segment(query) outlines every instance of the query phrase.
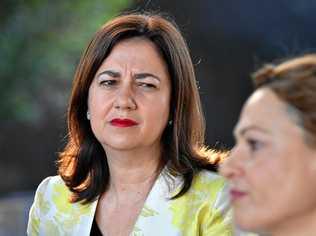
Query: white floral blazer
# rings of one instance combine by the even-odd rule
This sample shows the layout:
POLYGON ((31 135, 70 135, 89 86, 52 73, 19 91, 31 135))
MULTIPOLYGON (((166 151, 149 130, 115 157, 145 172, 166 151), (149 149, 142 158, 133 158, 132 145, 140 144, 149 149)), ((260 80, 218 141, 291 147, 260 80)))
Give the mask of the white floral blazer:
MULTIPOLYGON (((173 200, 168 199, 171 195, 164 175, 160 174, 148 196, 134 226, 131 236, 193 236, 197 235, 202 236, 228 236, 233 235, 233 229, 231 221, 231 213, 228 209, 228 204, 227 189, 223 179, 214 173, 207 171, 202 171, 194 177, 190 190, 181 197, 173 200)), ((29 214, 29 220, 27 230, 27 234, 31 236, 39 235, 52 236, 64 235, 75 236, 89 236, 98 200, 88 204, 74 203, 69 203, 70 192, 62 180, 59 176, 45 178, 39 186, 36 192, 34 201, 29 214)), ((181 178, 174 178, 175 187, 180 187, 181 182, 181 178)))

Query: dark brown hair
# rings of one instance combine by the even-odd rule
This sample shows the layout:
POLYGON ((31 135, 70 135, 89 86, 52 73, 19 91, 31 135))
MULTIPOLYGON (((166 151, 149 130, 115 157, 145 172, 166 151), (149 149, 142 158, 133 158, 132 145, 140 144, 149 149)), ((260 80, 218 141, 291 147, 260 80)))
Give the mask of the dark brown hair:
POLYGON ((154 43, 161 54, 167 65, 171 80, 172 89, 171 93, 170 116, 173 122, 166 127, 162 136, 163 150, 162 156, 168 164, 168 173, 173 176, 182 176, 184 180, 183 188, 174 197, 178 197, 184 194, 190 187, 194 174, 204 168, 215 170, 218 162, 224 154, 213 152, 203 151, 205 126, 193 66, 186 43, 179 30, 174 22, 156 14, 144 13, 140 14, 130 14, 117 17, 105 24, 94 36, 83 55, 75 73, 68 113, 68 123, 69 137, 68 144, 60 155, 58 166, 60 175, 72 193, 72 201, 91 202, 99 195, 106 191, 110 178, 105 151, 94 135, 86 118, 88 91, 96 72, 115 45, 122 40, 133 37, 143 37, 154 43))
POLYGON ((265 87, 270 88, 277 96, 288 104, 292 108, 291 111, 295 111, 295 120, 305 131, 307 143, 316 148, 316 54, 309 54, 304 56, 295 58, 276 65, 269 64, 253 74, 254 83, 256 88, 265 87))

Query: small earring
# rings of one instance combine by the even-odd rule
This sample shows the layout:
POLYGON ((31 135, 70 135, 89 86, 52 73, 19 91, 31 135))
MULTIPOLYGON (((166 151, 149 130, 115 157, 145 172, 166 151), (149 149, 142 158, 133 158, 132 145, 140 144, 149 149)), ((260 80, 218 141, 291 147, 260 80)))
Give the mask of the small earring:
POLYGON ((90 121, 90 112, 88 110, 86 116, 88 121, 89 119, 90 121))
POLYGON ((168 123, 169 126, 171 126, 173 122, 173 120, 169 120, 168 123))

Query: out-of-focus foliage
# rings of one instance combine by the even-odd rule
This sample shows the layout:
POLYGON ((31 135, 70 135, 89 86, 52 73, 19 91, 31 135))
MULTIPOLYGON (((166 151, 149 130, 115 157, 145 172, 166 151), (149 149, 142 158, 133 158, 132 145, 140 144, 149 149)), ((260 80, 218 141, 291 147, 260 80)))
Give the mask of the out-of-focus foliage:
POLYGON ((67 103, 67 99, 75 68, 79 60, 81 53, 96 30, 107 20, 129 6, 130 0, 79 0, 75 1, 65 0, 57 0, 53 1, 45 0, 2 0, 0 4, 0 106, 0 120, 13 120, 33 123, 45 118, 46 110, 64 109, 67 103))

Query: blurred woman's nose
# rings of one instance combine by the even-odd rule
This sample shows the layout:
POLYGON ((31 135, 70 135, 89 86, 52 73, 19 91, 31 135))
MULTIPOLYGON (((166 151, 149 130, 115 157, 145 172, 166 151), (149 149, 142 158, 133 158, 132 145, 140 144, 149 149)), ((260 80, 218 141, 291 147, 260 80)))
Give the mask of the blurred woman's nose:
POLYGON ((137 107, 134 96, 133 87, 132 83, 130 82, 125 82, 122 82, 117 91, 116 96, 114 103, 114 107, 117 109, 129 110, 133 110, 137 108, 137 107))
POLYGON ((219 172, 222 176, 229 180, 234 178, 237 177, 238 177, 244 173, 244 167, 242 163, 241 156, 239 155, 242 155, 239 146, 236 145, 231 151, 229 157, 220 165, 219 172))

